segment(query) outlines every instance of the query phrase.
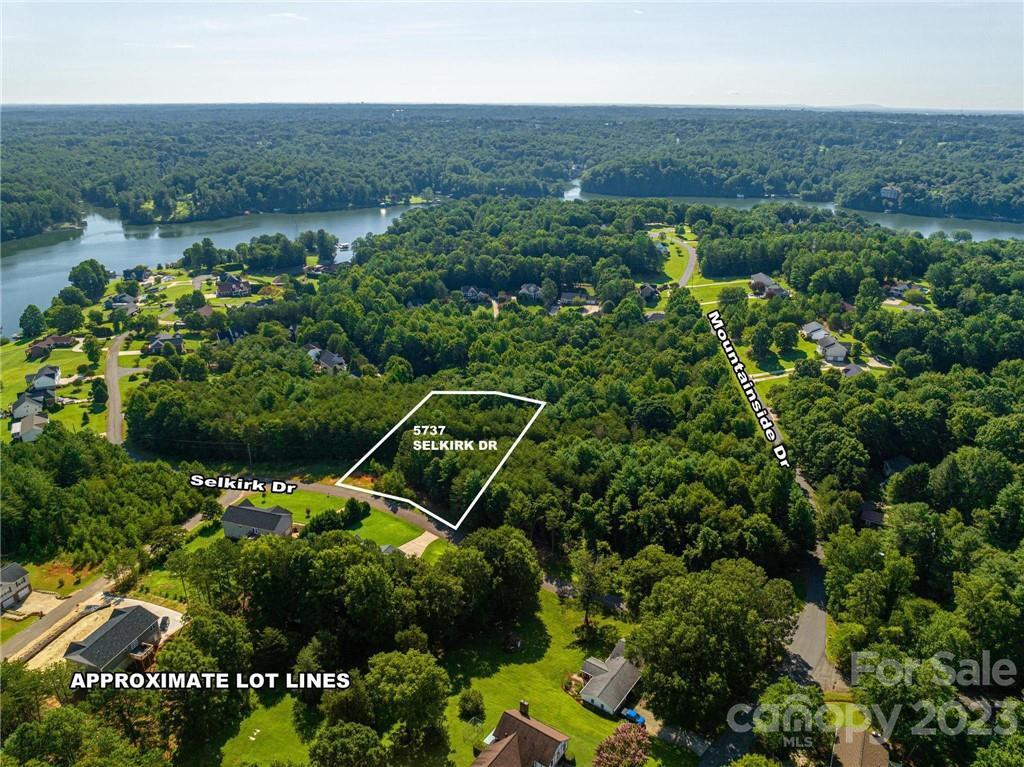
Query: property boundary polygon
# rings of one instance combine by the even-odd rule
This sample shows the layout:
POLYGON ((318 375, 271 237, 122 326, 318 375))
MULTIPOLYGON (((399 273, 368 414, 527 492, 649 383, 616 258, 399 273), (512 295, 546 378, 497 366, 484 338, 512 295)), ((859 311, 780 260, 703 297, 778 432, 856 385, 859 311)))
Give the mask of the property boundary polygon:
POLYGON ((432 390, 421 400, 336 482, 336 486, 359 492, 408 504, 418 509, 432 518, 455 530, 459 528, 542 411, 547 403, 540 400, 493 390, 432 390), (388 439, 397 431, 433 396, 454 396, 452 395, 497 396, 529 403, 537 406, 537 409, 508 450, 491 473, 472 501, 454 525, 446 519, 408 498, 389 494, 349 484, 345 482, 353 473, 362 464, 388 439))

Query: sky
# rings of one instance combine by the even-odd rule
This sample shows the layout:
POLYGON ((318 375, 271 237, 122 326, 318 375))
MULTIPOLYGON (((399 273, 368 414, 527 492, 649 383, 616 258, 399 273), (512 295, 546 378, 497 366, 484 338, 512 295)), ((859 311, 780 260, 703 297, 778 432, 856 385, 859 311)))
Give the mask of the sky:
POLYGON ((1024 111, 1024 2, 975 3, 884 2, 548 3, 419 3, 97 2, 57 3, 0 1, 2 28, 2 103, 176 103, 289 102, 651 104, 849 107, 1024 111))

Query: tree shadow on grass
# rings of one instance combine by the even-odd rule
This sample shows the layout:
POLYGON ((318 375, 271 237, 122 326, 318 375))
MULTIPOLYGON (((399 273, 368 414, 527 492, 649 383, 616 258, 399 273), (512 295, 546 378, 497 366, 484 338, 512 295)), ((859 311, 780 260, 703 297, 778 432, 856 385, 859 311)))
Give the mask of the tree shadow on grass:
POLYGON ((620 629, 611 623, 603 623, 592 619, 589 627, 579 626, 574 630, 575 639, 572 644, 583 651, 588 655, 603 659, 606 658, 620 637, 621 633, 620 629))
MULTIPOLYGON (((301 740, 306 744, 314 737, 324 718, 318 707, 309 705, 296 697, 292 712, 292 725, 301 740)), ((263 706, 269 708, 278 703, 286 693, 279 690, 274 690, 260 694, 260 701, 263 706)))
POLYGON ((536 663, 544 657, 551 644, 551 637, 539 615, 532 615, 513 627, 496 627, 477 638, 471 645, 449 653, 443 665, 451 677, 453 693, 471 685, 473 679, 490 677, 506 666, 536 663), (509 638, 518 638, 522 643, 520 649, 512 651, 506 648, 509 638))

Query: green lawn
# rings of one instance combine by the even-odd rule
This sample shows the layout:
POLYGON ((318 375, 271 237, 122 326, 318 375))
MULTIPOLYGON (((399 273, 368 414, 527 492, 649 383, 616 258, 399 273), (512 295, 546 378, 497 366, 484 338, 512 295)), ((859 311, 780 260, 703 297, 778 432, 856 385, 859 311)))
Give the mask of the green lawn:
POLYGON ((97 578, 100 574, 99 569, 92 569, 86 568, 75 571, 70 562, 59 557, 47 562, 39 563, 21 562, 22 566, 28 571, 30 583, 35 590, 51 591, 66 596, 78 590, 97 578), (75 582, 80 576, 80 582, 75 582))
POLYGON ((59 412, 49 412, 50 421, 61 422, 69 431, 87 430, 97 434, 105 432, 106 426, 107 409, 105 405, 100 411, 95 411, 91 403, 65 405, 59 412))
POLYGON ((438 539, 429 544, 422 554, 421 558, 428 563, 432 564, 438 560, 448 548, 453 545, 446 540, 442 539, 438 539))
POLYGON ((9 618, 0 618, 0 644, 9 640, 17 634, 38 620, 39 616, 33 615, 17 621, 9 618))
POLYGON ((266 694, 244 720, 231 723, 219 736, 186 754, 180 755, 176 762, 181 767, 209 767, 214 764, 223 767, 241 767, 245 765, 268 765, 277 761, 287 761, 304 764, 308 761, 308 747, 303 742, 295 727, 293 717, 296 700, 290 695, 278 693, 274 695, 266 694))
POLYGON ((737 347, 741 360, 746 364, 747 368, 755 373, 774 372, 793 368, 797 361, 805 359, 818 360, 816 345, 812 342, 800 338, 796 348, 785 353, 779 353, 772 351, 764 358, 755 361, 751 356, 749 347, 744 345, 737 347))
POLYGON ((746 281, 735 282, 731 281, 724 281, 720 282, 708 283, 695 286, 689 284, 687 287, 693 297, 699 302, 718 300, 719 295, 724 288, 731 287, 743 287, 747 284, 746 281))
MULTIPOLYGON (((321 511, 344 507, 345 499, 300 489, 289 495, 268 493, 251 495, 247 499, 257 506, 264 507, 276 505, 291 511, 295 522, 304 524, 308 522, 310 516, 321 511)), ((390 544, 397 546, 416 538, 422 531, 414 525, 386 512, 371 508, 370 515, 350 531, 381 545, 390 544)))
POLYGON ((372 509, 369 517, 365 518, 355 528, 350 528, 351 532, 380 545, 390 544, 397 547, 419 536, 422 531, 410 523, 398 517, 385 512, 372 509))
MULTIPOLYGON (((162 566, 150 570, 142 576, 132 594, 138 598, 147 599, 174 609, 183 610, 187 607, 184 588, 180 579, 162 566)), ((215 522, 206 522, 196 528, 183 546, 184 550, 195 551, 209 545, 223 534, 221 526, 215 522)))
MULTIPOLYGON (((26 388, 25 376, 34 372, 45 365, 59 365, 62 377, 68 377, 75 374, 79 365, 89 363, 84 352, 75 352, 70 349, 55 349, 45 358, 30 361, 25 359, 25 351, 32 342, 14 342, 0 346, 0 406, 6 407, 13 403, 26 388)), ((64 394, 63 389, 57 389, 60 394, 64 394)), ((103 364, 102 358, 99 365, 103 364)))
MULTIPOLYGON (((500 630, 484 636, 474 647, 454 651, 446 657, 445 666, 452 678, 453 692, 448 704, 447 713, 452 762, 460 767, 473 762, 472 744, 477 738, 486 736, 497 723, 503 709, 517 708, 520 698, 529 701, 530 715, 570 736, 569 750, 574 752, 578 765, 591 765, 597 744, 613 732, 619 722, 586 709, 560 687, 566 676, 579 670, 585 657, 591 654, 605 655, 610 647, 583 648, 576 640, 573 631, 582 621, 582 613, 574 607, 561 604, 555 595, 543 590, 540 594, 541 610, 538 617, 525 622, 518 632, 524 643, 524 649, 512 655, 503 649, 503 636, 500 630), (458 718, 458 694, 468 685, 482 692, 485 705, 483 725, 477 730, 458 718)), ((697 758, 686 751, 659 745, 650 764, 695 766, 697 758)), ((626 629, 620 625, 609 634, 625 633, 626 629)))

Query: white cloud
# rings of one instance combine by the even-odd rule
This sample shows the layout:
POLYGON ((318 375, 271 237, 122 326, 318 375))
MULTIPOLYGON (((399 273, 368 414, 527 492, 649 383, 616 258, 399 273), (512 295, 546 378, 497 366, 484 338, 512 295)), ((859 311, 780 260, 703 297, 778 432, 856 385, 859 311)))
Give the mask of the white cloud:
POLYGON ((274 18, 285 19, 304 22, 309 20, 308 17, 292 12, 278 12, 269 14, 269 18, 274 18))
POLYGON ((196 48, 193 44, 185 43, 157 43, 145 42, 127 41, 122 44, 127 47, 140 48, 163 49, 169 50, 190 49, 196 48))

